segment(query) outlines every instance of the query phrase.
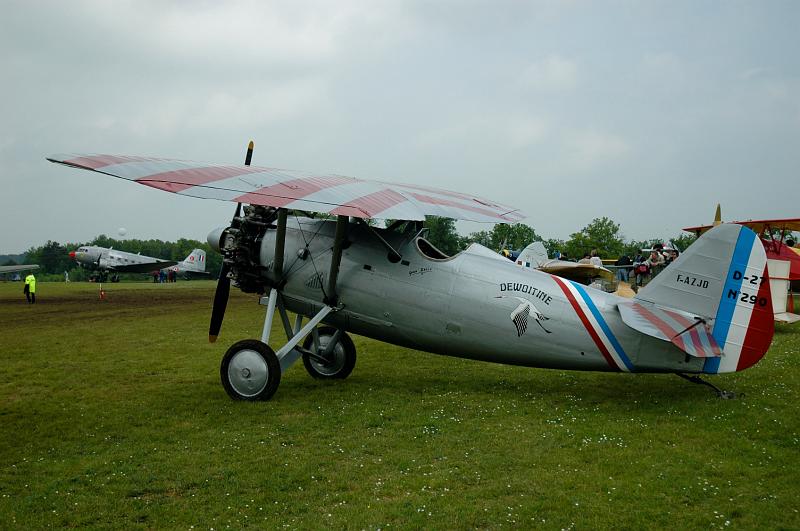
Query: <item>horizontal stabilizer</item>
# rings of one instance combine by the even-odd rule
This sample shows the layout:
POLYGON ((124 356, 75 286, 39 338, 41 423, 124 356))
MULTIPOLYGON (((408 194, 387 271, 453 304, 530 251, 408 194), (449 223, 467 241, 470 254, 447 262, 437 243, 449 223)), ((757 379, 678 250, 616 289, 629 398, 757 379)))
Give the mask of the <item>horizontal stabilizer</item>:
POLYGON ((712 334, 714 330, 702 319, 684 311, 660 308, 654 304, 632 300, 628 300, 619 303, 618 307, 623 321, 632 328, 647 335, 663 340, 671 342, 685 353, 694 357, 703 358, 718 357, 722 355, 722 351, 712 334))
POLYGON ((800 321, 800 315, 792 313, 786 312, 782 312, 778 313, 775 313, 774 317, 775 321, 791 324, 795 323, 800 321))

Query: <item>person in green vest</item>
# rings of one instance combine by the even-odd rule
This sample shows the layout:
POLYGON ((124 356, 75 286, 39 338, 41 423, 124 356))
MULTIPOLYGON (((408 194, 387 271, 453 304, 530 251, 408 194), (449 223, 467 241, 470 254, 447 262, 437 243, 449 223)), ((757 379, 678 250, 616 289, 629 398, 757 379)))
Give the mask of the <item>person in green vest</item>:
POLYGON ((36 300, 35 298, 36 284, 36 280, 34 275, 31 273, 25 277, 25 281, 24 292, 26 296, 28 303, 35 304, 36 300))

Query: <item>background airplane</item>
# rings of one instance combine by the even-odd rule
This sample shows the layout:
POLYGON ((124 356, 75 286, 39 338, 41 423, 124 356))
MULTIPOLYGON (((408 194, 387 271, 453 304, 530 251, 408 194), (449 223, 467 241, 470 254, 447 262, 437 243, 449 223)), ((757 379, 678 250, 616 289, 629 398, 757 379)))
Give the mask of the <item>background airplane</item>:
MULTIPOLYGON (((790 262, 789 279, 794 282, 800 280, 800 249, 794 246, 797 242, 792 236, 792 232, 800 232, 800 218, 789 218, 787 219, 778 219, 735 221, 730 222, 748 227, 759 235, 769 259, 784 260, 790 262)), ((683 230, 699 236, 708 230, 721 223, 721 212, 720 205, 717 205, 715 219, 712 224, 684 228, 683 230)))
POLYGON ((0 266, 0 274, 11 273, 31 270, 35 270, 39 269, 39 265, 31 264, 25 265, 16 265, 0 266))
POLYGON ((206 266, 206 252, 201 249, 194 249, 188 257, 182 261, 174 265, 167 268, 190 279, 193 276, 209 275, 209 272, 205 270, 206 266))
MULTIPOLYGON (((793 292, 800 290, 800 250, 794 246, 796 242, 791 234, 800 230, 800 218, 753 220, 730 222, 748 227, 758 235, 764 247, 768 261, 775 320, 782 322, 792 323, 800 321, 800 315, 794 313, 794 303, 793 292)), ((684 228, 684 230, 699 236, 716 226, 722 223, 720 205, 718 203, 713 224, 684 228)))
POLYGON ((524 267, 530 267, 571 280, 589 285, 592 280, 599 278, 612 283, 614 279, 614 273, 604 267, 589 263, 582 263, 548 258, 547 251, 542 242, 538 241, 530 244, 517 256, 515 262, 524 267))
POLYGON ((200 249, 196 249, 184 260, 180 262, 163 260, 148 256, 96 246, 81 246, 77 250, 70 252, 69 256, 75 260, 81 267, 98 272, 101 282, 107 278, 108 273, 114 273, 111 278, 112 282, 118 280, 117 273, 149 273, 163 269, 178 267, 182 272, 205 273, 205 252, 200 249))

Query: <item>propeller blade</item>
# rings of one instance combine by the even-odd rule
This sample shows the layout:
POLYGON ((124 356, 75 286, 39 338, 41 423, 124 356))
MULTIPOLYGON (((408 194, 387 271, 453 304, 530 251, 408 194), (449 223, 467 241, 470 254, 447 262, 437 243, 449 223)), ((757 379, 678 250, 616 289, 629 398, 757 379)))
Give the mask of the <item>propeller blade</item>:
POLYGON ((209 343, 215 343, 220 331, 228 300, 230 289, 230 280, 228 277, 228 266, 223 262, 214 298, 209 329, 209 343))
MULTIPOLYGON (((226 309, 230 290, 230 279, 228 278, 229 268, 227 264, 223 261, 213 303, 209 329, 209 343, 215 343, 219 334, 226 309)), ((245 161, 245 165, 250 165, 254 147, 254 142, 251 140, 248 145, 245 161)), ((236 211, 231 222, 232 226, 235 221, 241 214, 242 203, 237 203, 236 211)))

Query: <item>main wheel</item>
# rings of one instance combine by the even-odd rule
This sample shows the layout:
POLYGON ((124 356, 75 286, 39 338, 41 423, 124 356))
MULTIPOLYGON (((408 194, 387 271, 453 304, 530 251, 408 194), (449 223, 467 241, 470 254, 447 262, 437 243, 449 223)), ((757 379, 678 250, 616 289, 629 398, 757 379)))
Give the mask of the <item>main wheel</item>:
POLYGON ((240 341, 231 346, 222 358, 220 369, 220 375, 223 387, 229 396, 235 400, 257 401, 270 399, 274 394, 279 386, 281 375, 280 363, 272 349, 267 345, 257 340, 249 339, 240 341))
MULTIPOLYGON (((356 361, 356 349, 350 337, 343 331, 339 333, 339 337, 328 358, 324 359, 324 353, 330 342, 334 339, 337 329, 329 326, 318 327, 319 343, 319 350, 312 355, 304 353, 302 357, 305 368, 312 377, 320 379, 343 379, 348 377, 354 368, 356 361)), ((313 337, 310 333, 306 338, 303 345, 305 350, 314 351, 313 337)))

